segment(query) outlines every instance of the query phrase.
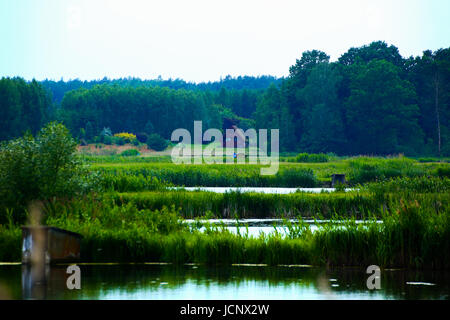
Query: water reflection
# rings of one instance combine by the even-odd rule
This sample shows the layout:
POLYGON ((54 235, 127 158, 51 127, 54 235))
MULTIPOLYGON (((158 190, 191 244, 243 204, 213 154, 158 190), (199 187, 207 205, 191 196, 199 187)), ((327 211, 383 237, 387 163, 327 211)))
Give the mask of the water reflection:
POLYGON ((328 270, 321 268, 290 266, 269 267, 265 266, 222 266, 210 267, 202 265, 185 265, 181 266, 148 264, 106 265, 93 265, 79 264, 81 271, 81 290, 70 290, 66 288, 67 275, 65 271, 68 265, 56 265, 38 271, 22 265, 0 265, 0 287, 10 295, 2 298, 23 299, 226 299, 234 300, 239 299, 449 299, 449 274, 441 272, 408 272, 400 270, 383 271, 381 277, 381 290, 367 290, 366 285, 367 276, 365 270, 348 268, 328 270), (434 285, 420 285, 421 282, 434 285))

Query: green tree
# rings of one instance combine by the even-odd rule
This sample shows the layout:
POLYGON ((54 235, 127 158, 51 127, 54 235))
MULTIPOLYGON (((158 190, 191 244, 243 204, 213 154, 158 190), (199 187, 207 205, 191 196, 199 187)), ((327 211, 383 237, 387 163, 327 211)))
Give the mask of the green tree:
POLYGON ((450 149, 448 142, 450 138, 450 70, 450 48, 438 50, 434 52, 426 50, 421 57, 411 58, 406 62, 406 68, 408 72, 408 78, 414 85, 418 98, 418 102, 420 109, 420 115, 419 122, 425 134, 424 141, 428 148, 428 153, 439 155, 450 155, 450 149))
POLYGON ((47 92, 39 83, 34 80, 29 83, 20 78, 2 78, 0 81, 0 140, 5 140, 18 137, 28 130, 35 134, 41 126, 48 120, 49 116, 48 112, 51 106, 50 98, 47 92))
POLYGON ((280 139, 280 148, 283 150, 287 150, 293 146, 295 137, 293 129, 292 118, 290 114, 281 91, 274 85, 271 85, 258 103, 254 115, 257 128, 262 129, 279 129, 280 139))
POLYGON ((392 45, 388 46, 387 42, 381 41, 376 41, 361 47, 355 48, 351 48, 338 59, 339 63, 347 66, 359 63, 367 63, 373 60, 385 60, 399 67, 403 67, 403 59, 399 52, 398 48, 392 45))
POLYGON ((352 145, 352 153, 376 154, 383 155, 398 152, 404 152, 408 154, 415 154, 421 144, 422 132, 418 124, 419 107, 415 104, 416 98, 413 86, 407 81, 400 79, 400 69, 391 63, 384 60, 373 60, 366 64, 357 64, 352 66, 351 71, 350 95, 345 104, 345 109, 348 126, 348 133, 349 141, 352 145))
POLYGON ((54 197, 71 197, 89 190, 94 187, 89 175, 83 167, 79 158, 76 154, 76 142, 69 133, 68 129, 61 124, 53 122, 41 129, 35 138, 30 134, 2 144, 0 148, 0 221, 7 208, 14 208, 17 222, 24 222, 24 210, 29 203, 34 200, 46 201, 54 197))
POLYGON ((297 142, 295 147, 299 148, 302 135, 305 133, 305 122, 303 108, 304 110, 304 102, 301 97, 301 91, 305 86, 312 69, 317 65, 323 63, 328 63, 330 57, 324 52, 317 50, 303 52, 301 58, 296 60, 296 64, 290 67, 288 79, 283 83, 282 90, 282 94, 285 100, 286 105, 293 121, 293 135, 295 136, 294 140, 297 142))
POLYGON ((342 110, 341 105, 338 99, 337 91, 341 78, 333 65, 326 63, 320 63, 313 68, 308 78, 307 83, 300 93, 301 98, 304 106, 301 113, 304 123, 303 127, 305 131, 302 137, 301 142, 302 150, 315 153, 322 152, 329 152, 342 153, 345 147, 346 141, 342 116, 342 110))

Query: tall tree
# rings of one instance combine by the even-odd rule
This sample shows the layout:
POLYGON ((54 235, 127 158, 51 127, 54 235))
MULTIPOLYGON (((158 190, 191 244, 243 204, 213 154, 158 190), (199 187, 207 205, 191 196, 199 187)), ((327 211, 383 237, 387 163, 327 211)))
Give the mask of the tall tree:
POLYGON ((351 48, 338 59, 339 63, 343 65, 352 65, 358 63, 367 63, 373 60, 385 60, 399 67, 403 67, 403 59, 399 52, 398 48, 392 45, 389 46, 386 42, 382 41, 377 41, 364 46, 356 48, 351 48))
POLYGON ((301 144, 303 150, 311 152, 330 152, 343 153, 346 141, 344 131, 344 126, 342 118, 342 114, 341 105, 338 99, 337 91, 341 78, 333 65, 326 63, 320 63, 313 68, 308 78, 307 83, 300 93, 300 96, 304 103, 304 107, 301 113, 304 123, 304 134, 302 135, 301 144))
POLYGON ((296 64, 290 67, 289 76, 282 88, 284 96, 286 100, 287 106, 292 117, 293 121, 295 139, 298 143, 305 131, 304 124, 305 126, 305 120, 302 116, 302 110, 304 107, 304 102, 301 98, 301 90, 303 89, 307 82, 308 77, 312 69, 317 65, 321 63, 328 63, 330 57, 324 52, 318 50, 304 51, 301 58, 296 60, 296 64))
POLYGON ((292 118, 290 114, 281 91, 274 85, 271 85, 267 90, 265 94, 257 104, 257 108, 254 114, 256 125, 258 129, 279 129, 280 147, 283 150, 287 150, 292 149, 295 139, 293 129, 292 118))
POLYGON ((411 58, 406 62, 408 74, 408 78, 414 85, 417 93, 420 109, 420 115, 419 122, 425 133, 425 143, 428 147, 428 152, 434 154, 450 154, 450 149, 447 142, 450 137, 449 127, 450 111, 450 48, 446 49, 441 49, 434 52, 426 50, 421 57, 411 58))
POLYGON ((369 154, 388 154, 398 152, 404 152, 414 155, 421 146, 422 132, 418 124, 419 107, 415 104, 416 99, 413 86, 407 81, 400 79, 400 69, 391 63, 384 60, 373 60, 366 64, 360 63, 352 66, 350 87, 351 93, 345 104, 347 122, 349 126, 348 131, 349 142, 353 144, 353 152, 369 154))

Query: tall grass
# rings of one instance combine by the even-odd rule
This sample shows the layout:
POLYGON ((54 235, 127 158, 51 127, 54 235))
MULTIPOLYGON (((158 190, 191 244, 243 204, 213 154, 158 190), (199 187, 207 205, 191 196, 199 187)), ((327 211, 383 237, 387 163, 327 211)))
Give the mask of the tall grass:
POLYGON ((128 192, 147 191, 163 190, 169 184, 163 183, 157 178, 153 176, 144 176, 143 174, 131 175, 124 172, 110 173, 112 172, 104 172, 100 175, 99 184, 101 190, 106 191, 128 192))
POLYGON ((158 191, 150 192, 111 194, 107 196, 112 198, 116 204, 121 205, 132 203, 141 209, 148 209, 153 210, 172 205, 180 209, 180 213, 186 218, 203 217, 208 211, 213 217, 222 218, 251 218, 294 217, 300 215, 304 217, 315 216, 319 214, 323 217, 328 217, 337 212, 347 216, 355 216, 362 217, 365 213, 375 210, 382 205, 382 201, 376 201, 375 197, 368 194, 354 192, 348 193, 320 193, 316 194, 299 192, 290 194, 271 194, 243 192, 236 192, 218 193, 199 191, 158 191))
MULTIPOLYGON (((101 174, 108 176, 110 180, 114 176, 122 177, 127 176, 142 176, 146 178, 153 177, 164 183, 188 187, 193 186, 218 187, 237 187, 241 186, 252 187, 314 187, 318 185, 318 181, 312 170, 307 168, 301 168, 289 167, 281 168, 276 175, 261 175, 260 170, 261 166, 255 165, 189 165, 179 166, 172 164, 141 164, 132 163, 128 164, 98 164, 92 166, 92 170, 99 170, 101 174)), ((140 190, 149 190, 144 188, 140 190)))
POLYGON ((145 156, 139 156, 135 155, 124 157, 120 155, 115 154, 109 155, 94 155, 80 154, 80 157, 87 163, 172 163, 171 155, 145 156))
POLYGON ((450 179, 446 178, 426 177, 417 177, 415 178, 397 178, 357 187, 355 191, 348 192, 318 193, 319 194, 300 192, 289 194, 269 194, 250 192, 227 192, 223 194, 219 193, 200 191, 166 190, 157 190, 152 192, 113 193, 106 196, 112 198, 116 204, 121 205, 131 203, 135 204, 138 208, 154 210, 173 205, 178 208, 184 217, 191 218, 202 216, 209 212, 213 217, 222 218, 252 218, 291 217, 295 216, 310 217, 319 215, 327 219, 337 212, 343 217, 353 217, 364 218, 368 212, 374 212, 381 207, 388 209, 394 199, 398 198, 399 193, 406 200, 416 200, 420 203, 426 203, 433 207, 448 203, 450 199, 450 179))
POLYGON ((350 174, 350 181, 355 184, 358 183, 362 183, 374 181, 380 181, 391 178, 402 177, 414 177, 426 175, 426 171, 424 166, 418 165, 416 161, 408 158, 400 157, 401 158, 384 159, 364 157, 359 157, 349 160, 350 174))
POLYGON ((304 162, 308 163, 309 162, 313 163, 328 162, 329 160, 329 156, 325 154, 321 153, 320 154, 316 154, 300 153, 295 157, 295 161, 298 162, 304 162))
MULTIPOLYGON (((174 208, 158 210, 140 210, 132 203, 122 206, 94 197, 86 198, 67 202, 57 201, 48 203, 45 209, 45 223, 83 234, 82 247, 82 261, 118 261, 159 261, 179 263, 194 262, 212 264, 246 263, 291 264, 364 266, 375 264, 384 267, 430 268, 450 269, 450 217, 447 203, 443 203, 440 207, 433 207, 424 197, 423 202, 394 199, 387 208, 380 208, 375 212, 370 213, 365 223, 358 223, 353 219, 343 219, 324 224, 319 224, 317 231, 311 232, 309 225, 302 222, 287 225, 292 234, 287 237, 275 232, 269 235, 261 235, 257 238, 249 237, 247 233, 234 234, 223 228, 210 228, 204 233, 183 223, 179 214, 174 208), (384 223, 378 223, 374 218, 381 215, 384 223)), ((20 230, 13 226, 2 226, 0 234, 0 260, 18 260, 20 255, 20 230)))
POLYGON ((385 194, 389 193, 400 194, 408 194, 429 193, 450 193, 450 178, 428 177, 422 176, 412 178, 406 177, 391 179, 375 183, 368 183, 363 189, 375 194, 385 194))

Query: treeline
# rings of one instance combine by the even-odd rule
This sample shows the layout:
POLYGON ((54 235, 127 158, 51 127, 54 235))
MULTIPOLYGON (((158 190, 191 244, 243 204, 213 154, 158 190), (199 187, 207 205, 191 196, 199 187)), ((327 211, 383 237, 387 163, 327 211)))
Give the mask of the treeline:
POLYGON ((244 76, 232 77, 229 75, 219 81, 195 83, 185 81, 181 79, 169 79, 165 80, 159 77, 157 79, 145 80, 138 78, 131 77, 127 78, 112 79, 104 78, 100 80, 82 81, 78 79, 66 81, 60 80, 61 81, 45 80, 40 82, 50 91, 55 102, 60 103, 67 91, 83 88, 91 88, 97 85, 104 84, 111 84, 126 87, 139 87, 143 86, 152 87, 165 87, 173 89, 199 90, 202 91, 218 91, 222 89, 235 90, 263 90, 269 87, 271 83, 279 84, 283 80, 272 76, 260 76, 256 77, 248 76, 244 76))
MULTIPOLYGON (((222 94, 225 89, 219 92, 204 92, 181 89, 177 90, 168 88, 154 87, 124 87, 107 84, 103 85, 97 85, 90 89, 81 88, 66 93, 60 107, 56 111, 56 118, 64 122, 77 137, 91 141, 105 128, 109 128, 113 133, 122 132, 142 133, 151 134, 156 133, 169 140, 174 129, 185 128, 193 132, 193 125, 195 120, 203 120, 203 128, 217 128, 221 129, 224 117, 240 119, 241 125, 245 128, 254 127, 254 121, 240 117, 234 113, 228 108, 215 102, 223 99, 238 100, 246 95, 247 90, 239 91, 233 90, 223 96, 222 94)), ((256 109, 256 98, 253 103, 256 109)))
POLYGON ((421 57, 403 59, 395 46, 389 46, 383 42, 374 42, 369 45, 358 48, 353 48, 339 58, 337 62, 330 63, 328 54, 316 50, 304 52, 302 56, 290 69, 290 75, 279 88, 272 86, 265 92, 254 115, 258 127, 265 128, 280 128, 280 139, 282 147, 286 150, 300 150, 310 152, 333 152, 339 154, 371 154, 382 155, 400 153, 411 155, 425 154, 450 155, 450 48, 439 50, 435 52, 425 51, 421 57))
POLYGON ((19 78, 2 78, 0 81, 0 140, 7 140, 19 136, 28 131, 34 134, 49 120, 51 113, 51 101, 47 91, 36 81, 27 82, 19 78))
POLYGON ((280 142, 282 151, 321 153, 333 152, 340 155, 353 155, 357 154, 382 155, 401 153, 408 155, 450 155, 450 48, 424 52, 422 56, 403 59, 396 47, 381 41, 357 48, 351 48, 335 62, 331 62, 328 54, 317 50, 304 52, 290 69, 288 78, 278 79, 270 76, 227 78, 217 82, 195 84, 179 80, 144 80, 133 78, 92 81, 43 81, 41 85, 35 81, 27 83, 20 79, 2 79, 0 89, 1 121, 6 124, 1 127, 0 139, 8 139, 27 129, 34 132, 48 119, 62 120, 75 136, 90 141, 105 128, 110 128, 113 133, 124 131, 131 132, 157 133, 167 139, 175 128, 192 129, 194 120, 203 120, 204 127, 222 128, 223 117, 239 119, 241 128, 280 128, 280 142))

